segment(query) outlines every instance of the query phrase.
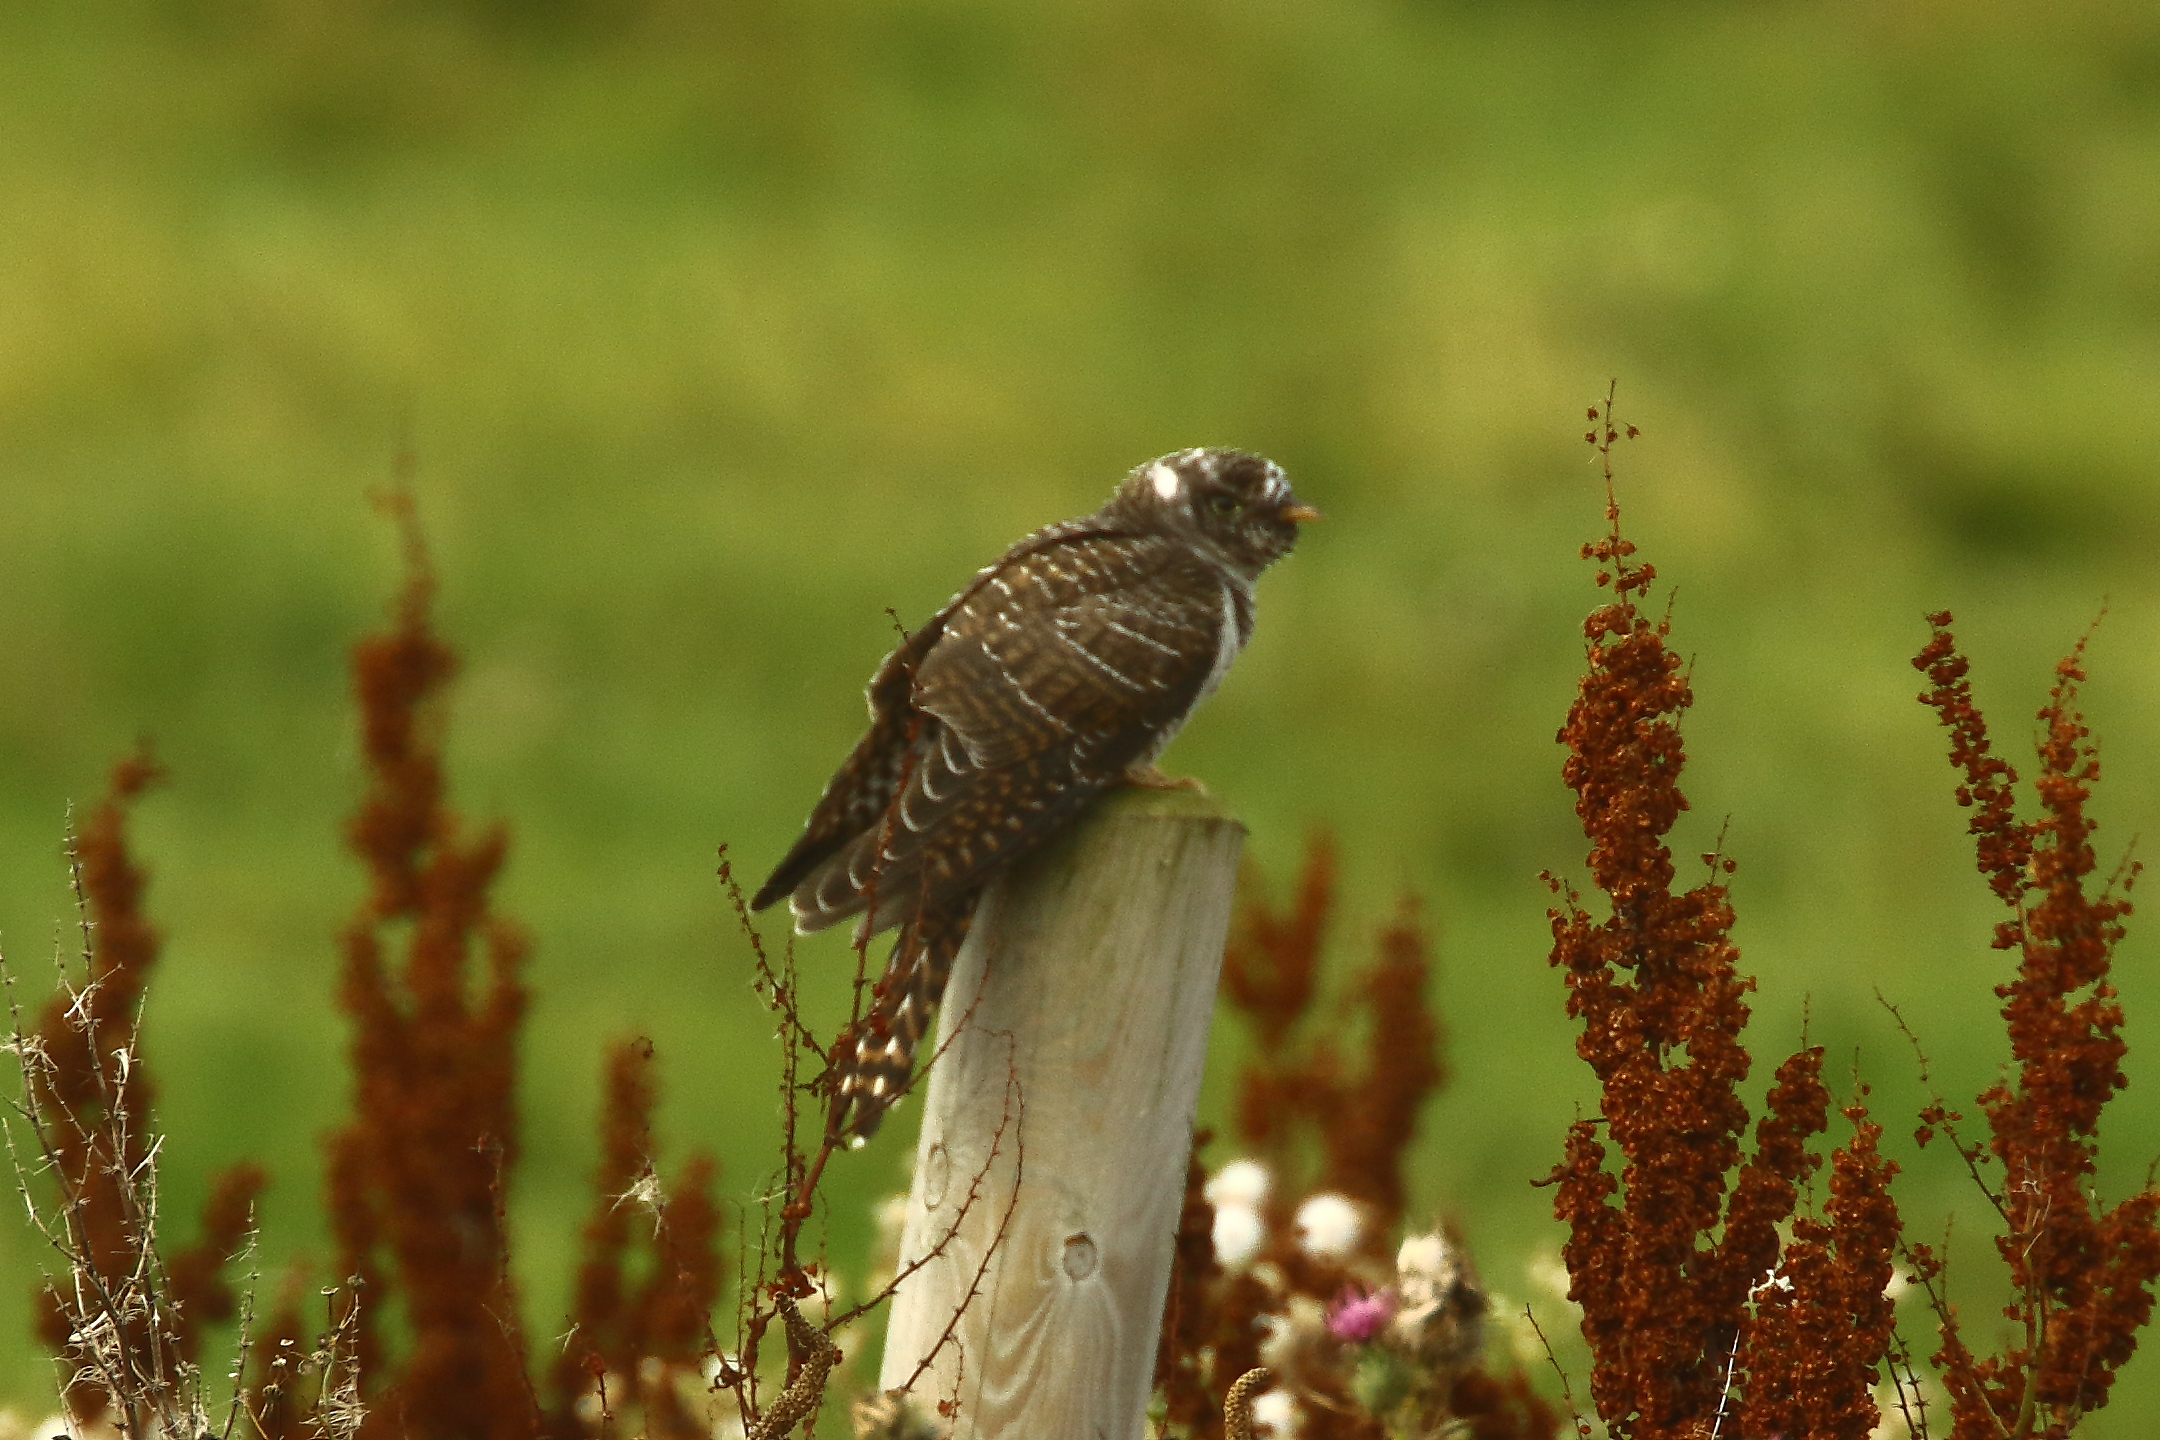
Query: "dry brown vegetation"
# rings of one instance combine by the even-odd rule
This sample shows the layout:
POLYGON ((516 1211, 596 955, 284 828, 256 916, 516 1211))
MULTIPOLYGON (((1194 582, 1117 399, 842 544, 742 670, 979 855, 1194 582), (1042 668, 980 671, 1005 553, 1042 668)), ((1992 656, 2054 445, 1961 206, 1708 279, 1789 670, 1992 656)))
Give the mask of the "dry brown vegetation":
POLYGON ((2022 1339, 1981 1359, 1942 1283, 1942 1257, 1905 1234, 1863 1088, 1840 1107, 1850 1136, 1829 1155, 1828 1199, 1813 1214, 1800 1208, 1801 1189, 1823 1164, 1808 1144, 1829 1122, 1819 1046, 1801 1050, 1779 1065, 1747 1151, 1748 1111, 1739 1090, 1753 1063, 1741 1041, 1752 980, 1738 973, 1724 855, 1705 855, 1706 880, 1677 895, 1666 834, 1685 805, 1678 715, 1693 698, 1665 622, 1638 608, 1656 574, 1622 535, 1611 487, 1616 428, 1608 395, 1586 437, 1605 463, 1608 533, 1583 551, 1614 598, 1585 620, 1588 666, 1561 737, 1605 915, 1596 918, 1556 879, 1553 963, 1564 971, 1581 1054, 1603 1086, 1602 1114, 1570 1127, 1565 1161, 1554 1171, 1555 1212, 1571 1229, 1564 1255, 1594 1359, 1590 1392, 1598 1415, 1613 1436, 1797 1435, 1859 1439, 1875 1432, 1885 1389, 1909 1433, 1975 1440, 2066 1436, 2097 1407, 2149 1316, 2160 1257, 2160 1191, 2151 1183, 2104 1211, 2090 1190, 2100 1109, 2123 1080, 2122 1012, 2107 976, 2136 866, 2126 865, 2091 894, 2095 863, 2084 806, 2100 768, 2075 705, 2084 641, 2064 661, 2042 709, 2035 817, 2015 818, 2015 770, 1993 753, 1943 613, 1915 663, 1932 681, 1922 698, 1949 728, 1958 804, 1972 808, 1980 871, 2014 916, 1996 928, 1995 948, 2020 952, 2017 978, 1998 986, 2014 1070, 1978 1097, 1991 1138, 1969 1143, 1940 1099, 1925 1110, 1918 1138, 1948 1137, 2003 1224, 1995 1245, 2011 1269, 2010 1317, 2022 1339), (1935 1416, 1886 1292, 1901 1252, 1931 1301, 1939 1338, 1933 1357, 1951 1414, 1935 1416))
POLYGON ((1593 1357, 1590 1397, 1611 1434, 1629 1438, 1711 1434, 1867 1437, 1878 1419, 1872 1392, 1891 1339, 1889 1285, 1900 1220, 1887 1188, 1895 1167, 1882 1158, 1860 1097, 1843 1108, 1852 1137, 1832 1155, 1831 1200, 1819 1216, 1798 1213, 1802 1188, 1822 1163, 1809 1142, 1827 1128, 1831 1097, 1821 1080, 1822 1047, 1806 1047, 1779 1064, 1748 1147, 1749 1110, 1740 1090, 1754 1063, 1742 1041, 1753 980, 1738 973, 1724 855, 1703 855, 1704 881, 1675 894, 1676 862, 1664 838, 1688 803, 1678 785, 1684 757, 1677 717, 1693 700, 1682 662, 1667 644, 1668 620, 1645 617, 1638 605, 1656 576, 1622 534, 1611 490, 1611 401, 1591 412, 1590 440, 1606 463, 1608 534, 1583 549, 1614 598, 1585 619, 1586 672, 1559 738, 1569 751, 1564 771, 1587 840, 1592 882, 1607 901, 1598 917, 1556 876, 1552 963, 1564 973, 1570 1015, 1581 1023, 1577 1051, 1601 1083, 1601 1114, 1570 1126, 1563 1161, 1551 1174, 1555 1214, 1570 1230, 1563 1254, 1593 1357))
POLYGON ((146 750, 115 765, 105 797, 85 818, 69 849, 82 936, 79 981, 63 965, 57 989, 34 1026, 26 1026, 7 975, 11 1022, 9 1047, 21 1065, 26 1146, 7 1130, 18 1176, 32 1169, 47 1177, 51 1198, 30 1208, 33 1220, 65 1264, 65 1273, 35 1292, 38 1336, 61 1358, 63 1400, 76 1417, 112 1424, 127 1433, 201 1434, 208 1428, 199 1365, 205 1323, 230 1319, 237 1302, 223 1275, 225 1259, 250 1231, 249 1210, 265 1176, 245 1163, 214 1178, 195 1244, 165 1255, 159 1228, 155 1133, 150 1123, 152 1085, 137 1044, 137 1020, 160 944, 140 905, 146 877, 129 852, 124 825, 129 804, 162 773, 146 750))
MULTIPOLYGON (((367 788, 348 833, 369 889, 344 935, 340 1001, 350 1021, 351 1114, 330 1143, 324 1193, 339 1251, 327 1291, 290 1273, 262 1325, 227 1275, 265 1176, 243 1165, 215 1181, 193 1245, 165 1252, 156 1200, 156 1139, 135 1025, 159 947, 124 828, 129 803, 160 773, 147 752, 124 760, 72 843, 84 944, 33 1024, 17 1010, 10 1043, 24 1073, 16 1164, 61 1267, 40 1293, 39 1332, 62 1361, 65 1402, 79 1424, 142 1437, 679 1437, 716 1434, 716 1422, 768 1440, 814 1426, 840 1354, 835 1338, 892 1292, 841 1313, 806 1314, 828 1278, 797 1246, 831 1154, 832 1061, 799 1014, 792 950, 769 953, 719 866, 781 1036, 782 1152, 757 1234, 726 1235, 714 1160, 695 1154, 664 1177, 650 1123, 657 1083, 651 1045, 630 1039, 606 1057, 599 1152, 566 1335, 537 1347, 520 1319, 503 1200, 518 1148, 515 1085, 526 938, 488 899, 509 844, 501 826, 470 832, 446 804, 440 699, 457 659, 428 623, 433 582, 408 498, 387 503, 405 541, 406 575, 386 628, 352 652, 367 788), (205 1328, 239 1315, 239 1386, 221 1420, 204 1392, 205 1328)), ((1686 807, 1680 718, 1694 698, 1668 626, 1642 609, 1656 575, 1622 533, 1610 462, 1622 438, 1607 397, 1586 437, 1604 462, 1607 529, 1583 551, 1609 595, 1584 621, 1585 671, 1560 735, 1597 901, 1553 876, 1552 953, 1601 1102, 1566 1131, 1548 1185, 1590 1360, 1588 1406, 1612 1437, 1871 1436, 1890 1409, 1911 1435, 1977 1440, 2063 1437, 2100 1406, 2149 1318, 2160 1265, 2160 1188, 2148 1183, 2109 1207, 2093 1191, 2101 1108, 2123 1083, 2124 1013, 2108 978, 2136 866, 2100 875, 2085 809, 2100 769, 2077 705, 2084 641, 2062 663, 2045 706, 2030 818, 2020 819, 2016 771, 1994 751, 1944 614, 1916 660, 1949 740, 1982 876, 2009 912, 1993 939, 2018 965, 1999 987, 2009 1067, 1975 1102, 1986 1136, 1939 1098, 1920 1115, 1919 1142, 1951 1145, 1999 1220, 2011 1338, 1991 1350, 1950 1302, 1942 1254, 1908 1234, 1864 1086, 1839 1102, 1824 1083, 1819 1045, 1783 1057, 1751 1109, 1748 992, 1732 936, 1731 858, 1712 852, 1696 885, 1680 889, 1668 835, 1686 807), (1933 1346, 1899 1334, 1890 1293, 1897 1266, 1924 1288, 1935 1326, 1933 1346)), ((1407 896, 1347 982, 1327 974, 1338 860, 1322 835, 1283 904, 1249 885, 1225 958, 1222 996, 1251 1039, 1229 1127, 1244 1158, 1211 1176, 1196 1135, 1158 1350, 1159 1434, 1211 1440, 1265 1433, 1292 1412, 1309 1440, 1434 1436, 1537 1440, 1594 1425, 1485 1342, 1487 1298, 1463 1245, 1442 1226, 1411 1223, 1404 1172, 1425 1103, 1446 1081, 1429 927, 1407 896)), ((859 1435, 930 1436, 951 1419, 880 1396, 855 1407, 859 1435)))

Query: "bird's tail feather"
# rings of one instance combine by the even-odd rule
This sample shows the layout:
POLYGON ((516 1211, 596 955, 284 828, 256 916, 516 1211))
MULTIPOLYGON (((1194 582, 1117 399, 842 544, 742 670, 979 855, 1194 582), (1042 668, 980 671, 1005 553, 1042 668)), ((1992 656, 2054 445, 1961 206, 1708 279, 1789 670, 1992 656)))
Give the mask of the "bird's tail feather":
POLYGON ((943 996, 956 957, 968 933, 980 891, 972 890, 925 910, 904 926, 896 939, 872 1007, 854 1031, 851 1051, 841 1056, 828 1119, 828 1134, 836 1140, 867 1139, 877 1131, 886 1110, 899 1099, 912 1077, 917 1049, 943 996))

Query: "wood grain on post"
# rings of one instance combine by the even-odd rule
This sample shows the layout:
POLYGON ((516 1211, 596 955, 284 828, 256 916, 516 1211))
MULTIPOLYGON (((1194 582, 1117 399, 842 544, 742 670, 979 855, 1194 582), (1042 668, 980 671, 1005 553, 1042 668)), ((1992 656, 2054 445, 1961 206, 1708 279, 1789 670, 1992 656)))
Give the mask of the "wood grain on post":
POLYGON ((1191 791, 1119 791, 1105 798, 1064 838, 1030 857, 987 893, 956 963, 939 1024, 943 1056, 932 1066, 901 1253, 903 1262, 945 1248, 901 1285, 894 1303, 880 1378, 883 1388, 905 1385, 934 1348, 938 1353, 911 1389, 921 1406, 957 1398, 956 1436, 1043 1440, 1138 1440, 1142 1436, 1198 1090, 1245 827, 1191 791))

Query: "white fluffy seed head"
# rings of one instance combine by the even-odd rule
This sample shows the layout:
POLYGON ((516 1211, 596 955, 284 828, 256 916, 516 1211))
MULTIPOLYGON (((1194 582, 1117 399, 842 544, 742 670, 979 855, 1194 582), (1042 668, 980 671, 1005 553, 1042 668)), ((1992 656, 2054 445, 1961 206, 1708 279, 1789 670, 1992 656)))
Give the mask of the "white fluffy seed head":
POLYGON ((1339 1194, 1323 1193, 1306 1200, 1299 1208, 1296 1217, 1301 1249, 1317 1257, 1338 1257, 1349 1253, 1358 1242, 1362 1228, 1362 1218, 1356 1203, 1339 1194))
POLYGON ((1402 1243, 1396 1261, 1398 1275, 1407 1279, 1414 1276, 1436 1283, 1452 1278, 1456 1268, 1446 1239, 1439 1233, 1408 1236, 1402 1243))
POLYGON ((1251 1407, 1251 1415, 1256 1427, 1281 1440, 1300 1434, 1302 1415, 1290 1392, 1280 1389, 1272 1389, 1255 1398, 1251 1407))
POLYGON ((1264 1224, 1256 1211, 1242 1204, 1217 1205, 1212 1233, 1212 1243, 1217 1260, 1226 1266, 1239 1267, 1247 1263, 1257 1251, 1264 1237, 1264 1224))
POLYGON ((1445 1324, 1466 1335, 1476 1325, 1476 1317, 1483 1312, 1483 1295, 1474 1275, 1466 1269, 1463 1258, 1440 1232, 1406 1237, 1397 1253, 1395 1289, 1401 1306, 1393 1320, 1393 1332, 1413 1348, 1430 1350, 1435 1342, 1447 1338, 1436 1335, 1433 1327, 1445 1324))
POLYGON ((1217 1206, 1231 1205, 1257 1209, 1264 1204, 1271 1187, 1271 1178, 1266 1167, 1257 1160, 1240 1159, 1228 1163, 1205 1184, 1204 1193, 1209 1202, 1217 1206))

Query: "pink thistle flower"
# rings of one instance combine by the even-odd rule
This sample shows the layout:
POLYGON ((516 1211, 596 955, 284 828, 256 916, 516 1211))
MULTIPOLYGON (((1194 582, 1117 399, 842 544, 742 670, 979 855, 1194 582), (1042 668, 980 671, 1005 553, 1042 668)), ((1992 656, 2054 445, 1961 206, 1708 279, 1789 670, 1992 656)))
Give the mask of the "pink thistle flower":
POLYGON ((1370 1340, 1389 1322, 1397 1307, 1397 1299, 1392 1287, 1368 1292, 1359 1287, 1346 1285, 1326 1311, 1326 1324, 1331 1334, 1344 1341, 1359 1342, 1370 1340))

